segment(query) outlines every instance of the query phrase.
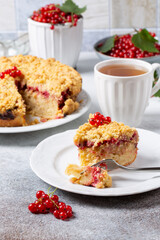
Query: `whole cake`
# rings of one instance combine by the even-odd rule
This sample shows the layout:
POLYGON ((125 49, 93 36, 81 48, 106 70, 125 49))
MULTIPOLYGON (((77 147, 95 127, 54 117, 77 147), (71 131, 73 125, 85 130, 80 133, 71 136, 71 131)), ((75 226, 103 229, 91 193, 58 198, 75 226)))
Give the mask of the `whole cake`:
POLYGON ((99 113, 90 114, 88 122, 79 127, 74 138, 74 144, 78 147, 79 153, 79 159, 82 166, 86 166, 91 165, 104 159, 113 159, 122 165, 128 165, 132 163, 136 159, 137 153, 137 146, 139 138, 138 133, 136 129, 125 125, 122 123, 118 123, 114 121, 111 121, 110 117, 105 117, 99 113))
POLYGON ((1 83, 0 98, 0 126, 20 126, 25 124, 24 118, 26 111, 35 116, 46 119, 52 119, 61 118, 68 114, 70 114, 76 110, 79 106, 79 104, 76 100, 77 96, 81 90, 82 86, 82 80, 80 74, 76 70, 53 59, 49 59, 45 60, 34 56, 28 56, 18 55, 10 58, 2 57, 0 59, 0 78, 1 83), (17 115, 23 117, 19 121, 15 121, 17 115))

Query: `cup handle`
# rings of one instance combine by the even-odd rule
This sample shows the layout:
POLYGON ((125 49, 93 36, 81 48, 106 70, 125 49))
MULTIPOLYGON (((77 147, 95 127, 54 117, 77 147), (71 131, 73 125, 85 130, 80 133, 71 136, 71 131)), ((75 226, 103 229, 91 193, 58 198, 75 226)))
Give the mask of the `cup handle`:
MULTIPOLYGON (((160 88, 160 78, 159 76, 158 80, 153 88, 152 87, 151 96, 153 96, 160 88)), ((156 63, 154 63, 152 64, 153 74, 154 72, 157 68, 160 68, 160 64, 156 63)), ((154 79, 153 80, 154 82, 154 79)))

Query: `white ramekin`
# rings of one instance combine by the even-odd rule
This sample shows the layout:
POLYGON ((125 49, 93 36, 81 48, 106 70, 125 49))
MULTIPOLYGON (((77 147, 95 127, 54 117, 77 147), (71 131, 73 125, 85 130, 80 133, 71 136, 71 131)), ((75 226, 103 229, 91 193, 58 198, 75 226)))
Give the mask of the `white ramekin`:
POLYGON ((30 45, 32 54, 38 57, 44 58, 45 59, 50 58, 54 58, 59 61, 70 66, 75 67, 78 59, 81 48, 83 31, 83 18, 80 18, 77 23, 76 27, 72 26, 72 28, 69 23, 68 23, 64 25, 56 25, 54 30, 50 29, 51 24, 47 23, 43 23, 37 22, 33 20, 30 18, 28 18, 28 28, 30 45))

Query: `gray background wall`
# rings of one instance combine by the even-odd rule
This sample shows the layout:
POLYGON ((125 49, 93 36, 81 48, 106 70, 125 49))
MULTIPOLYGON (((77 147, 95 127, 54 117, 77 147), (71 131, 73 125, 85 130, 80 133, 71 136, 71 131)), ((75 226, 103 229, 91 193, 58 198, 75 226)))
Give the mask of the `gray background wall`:
MULTIPOLYGON (((125 33, 129 32, 134 28, 141 28, 146 27, 150 30, 156 32, 160 38, 160 0, 75 0, 76 3, 81 6, 87 5, 87 10, 84 14, 84 34, 83 45, 82 50, 92 51, 93 44, 99 39, 108 35, 118 33, 125 33)), ((27 17, 30 16, 33 11, 43 6, 52 2, 61 3, 63 2, 60 0, 53 1, 51 0, 0 0, 0 39, 15 38, 23 33, 27 31, 27 17)))

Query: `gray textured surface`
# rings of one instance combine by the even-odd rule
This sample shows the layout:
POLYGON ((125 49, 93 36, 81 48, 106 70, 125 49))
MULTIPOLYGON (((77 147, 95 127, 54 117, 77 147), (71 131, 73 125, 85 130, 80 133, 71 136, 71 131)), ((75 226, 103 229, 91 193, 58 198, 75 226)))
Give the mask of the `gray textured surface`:
MULTIPOLYGON (((104 240, 108 239, 113 240, 160 240, 160 189, 138 195, 122 197, 92 197, 74 194, 59 190, 57 192, 61 200, 69 204, 73 207, 75 217, 65 222, 54 218, 51 214, 43 215, 35 215, 30 213, 27 208, 28 204, 35 200, 35 194, 37 190, 47 190, 48 185, 38 178, 31 170, 29 164, 29 158, 32 151, 39 142, 49 136, 69 129, 76 128, 88 119, 88 113, 75 121, 59 127, 51 129, 28 133, 18 134, 0 134, 0 226, 0 240, 57 240, 104 240)), ((83 74, 83 86, 91 95, 93 104, 88 112, 100 111, 96 101, 95 92, 93 81, 93 66, 98 61, 93 54, 83 54, 78 65, 78 70, 83 74)), ((156 102, 156 106, 152 108, 153 101, 147 109, 142 123, 140 127, 151 130, 160 134, 160 102, 156 102)))

